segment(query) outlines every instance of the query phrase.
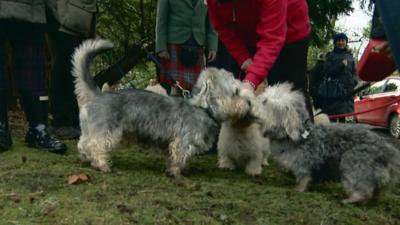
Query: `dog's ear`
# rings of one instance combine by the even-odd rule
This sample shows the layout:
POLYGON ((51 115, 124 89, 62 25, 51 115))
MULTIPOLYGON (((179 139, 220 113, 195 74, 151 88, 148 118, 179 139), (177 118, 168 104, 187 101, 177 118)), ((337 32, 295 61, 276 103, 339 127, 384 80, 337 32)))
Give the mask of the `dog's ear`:
POLYGON ((208 108, 208 101, 210 94, 212 83, 209 79, 206 79, 201 83, 200 90, 195 93, 193 97, 190 101, 191 101, 191 104, 205 108, 208 108))
POLYGON ((296 111, 294 107, 288 106, 290 107, 285 107, 285 110, 286 116, 284 116, 282 122, 286 132, 292 141, 297 142, 302 139, 301 138, 301 134, 305 131, 305 127, 301 118, 297 111, 296 111))

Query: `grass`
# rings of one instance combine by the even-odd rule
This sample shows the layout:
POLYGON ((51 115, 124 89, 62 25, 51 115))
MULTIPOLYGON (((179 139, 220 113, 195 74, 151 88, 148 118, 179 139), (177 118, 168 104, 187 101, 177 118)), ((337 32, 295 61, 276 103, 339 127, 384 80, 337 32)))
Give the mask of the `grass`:
POLYGON ((165 156, 156 150, 146 151, 137 146, 118 150, 113 153, 113 172, 107 174, 92 170, 89 166, 81 164, 77 155, 76 142, 70 141, 67 155, 61 156, 26 148, 22 142, 17 140, 10 151, 0 153, 0 225, 20 224, 25 225, 69 225, 73 224, 86 225, 143 224, 242 224, 246 225, 261 224, 294 224, 319 224, 323 225, 338 224, 388 225, 400 224, 400 191, 385 194, 379 201, 365 205, 343 205, 339 202, 344 196, 340 184, 332 182, 328 183, 312 184, 310 192, 298 193, 292 190, 295 181, 291 176, 279 171, 275 165, 265 168, 262 178, 252 179, 240 171, 224 171, 216 168, 216 155, 204 155, 192 159, 188 165, 186 178, 175 180, 164 176, 165 156), (90 177, 89 181, 71 185, 67 183, 68 176, 85 172, 90 177))

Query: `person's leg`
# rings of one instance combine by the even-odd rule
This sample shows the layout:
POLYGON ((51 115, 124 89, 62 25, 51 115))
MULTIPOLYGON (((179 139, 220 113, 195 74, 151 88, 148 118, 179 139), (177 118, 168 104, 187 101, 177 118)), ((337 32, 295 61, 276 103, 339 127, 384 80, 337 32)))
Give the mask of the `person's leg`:
POLYGON ((313 121, 313 116, 311 99, 308 91, 307 70, 307 58, 308 46, 309 40, 305 39, 289 45, 285 45, 280 54, 276 62, 270 72, 267 78, 268 80, 268 85, 271 85, 287 81, 292 83, 295 89, 302 91, 305 97, 306 105, 308 111, 310 116, 311 121, 313 121))
POLYGON ((12 37, 11 43, 12 49, 12 66, 16 83, 21 96, 21 102, 25 112, 28 123, 30 128, 27 134, 26 139, 27 144, 32 147, 44 149, 57 153, 64 153, 67 147, 61 142, 48 135, 46 128, 48 115, 47 108, 48 100, 46 86, 46 66, 45 43, 45 37, 43 32, 30 32, 29 37, 20 35, 12 37))
POLYGON ((75 94, 74 93, 74 79, 71 73, 72 66, 71 59, 73 53, 75 49, 82 41, 81 39, 74 36, 59 32, 54 31, 49 33, 48 37, 48 41, 51 58, 50 91, 50 109, 53 119, 51 125, 53 126, 55 135, 62 139, 78 138, 80 134, 79 129, 79 110, 75 94))
POLYGON ((7 103, 9 84, 6 74, 6 62, 5 55, 6 57, 5 46, 5 38, 3 38, 0 34, 0 151, 3 151, 9 149, 11 145, 11 139, 8 127, 8 121, 7 112, 8 110, 7 103))
POLYGON ((240 67, 229 52, 221 41, 219 41, 218 45, 218 49, 216 59, 214 65, 216 67, 220 69, 224 69, 234 74, 235 78, 242 80, 244 79, 245 74, 240 68, 240 67))

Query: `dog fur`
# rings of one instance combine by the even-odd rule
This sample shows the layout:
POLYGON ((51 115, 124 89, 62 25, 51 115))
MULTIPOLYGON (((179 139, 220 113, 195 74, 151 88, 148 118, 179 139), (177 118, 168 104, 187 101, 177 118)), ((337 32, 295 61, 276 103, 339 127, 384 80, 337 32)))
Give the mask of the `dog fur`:
MULTIPOLYGON (((205 91, 198 91, 192 104, 198 104, 202 102, 212 102, 210 101, 203 101, 200 99, 209 99, 216 95, 229 97, 237 94, 246 100, 250 103, 232 107, 237 109, 235 116, 225 117, 221 126, 221 130, 219 135, 217 147, 218 151, 218 167, 225 169, 229 169, 233 170, 237 167, 245 167, 245 172, 252 176, 262 175, 262 165, 268 165, 267 159, 269 155, 269 142, 268 138, 263 137, 261 130, 261 125, 258 119, 252 113, 252 107, 256 107, 255 102, 255 97, 253 93, 247 91, 239 80, 234 79, 232 74, 224 70, 210 69, 206 72, 201 74, 197 83, 204 87, 206 82, 214 85, 226 87, 218 91, 212 88, 205 91)), ((199 87, 195 85, 194 92, 196 93, 199 87)), ((205 104, 203 107, 207 107, 205 104)))
POLYGON ((310 124, 303 95, 298 91, 294 91, 289 83, 283 83, 268 88, 257 98, 263 106, 258 114, 264 121, 264 131, 271 141, 271 156, 284 168, 290 171, 295 175, 297 184, 296 189, 300 191, 305 191, 311 181, 319 178, 334 179, 340 179, 343 187, 348 196, 342 203, 365 202, 378 195, 382 188, 398 181, 400 169, 400 155, 397 149, 377 134, 369 130, 366 126, 353 124, 338 124, 334 123, 321 125, 310 124))
MULTIPOLYGON (((222 114, 219 107, 214 104, 212 110, 195 106, 180 98, 173 98, 164 96, 148 91, 135 89, 101 92, 93 80, 89 69, 91 61, 96 55, 113 47, 112 42, 97 39, 85 41, 75 52, 73 56, 73 74, 75 78, 75 90, 80 110, 80 122, 82 133, 78 143, 78 150, 83 161, 89 161, 93 167, 105 172, 110 170, 109 152, 124 140, 130 140, 134 138, 142 142, 148 142, 163 147, 168 147, 169 160, 167 173, 177 178, 181 175, 181 171, 185 166, 187 159, 196 154, 208 151, 216 141, 220 126, 215 118, 222 114), (213 112, 218 115, 214 118, 213 112)), ((228 108, 221 111, 229 111, 228 108)))

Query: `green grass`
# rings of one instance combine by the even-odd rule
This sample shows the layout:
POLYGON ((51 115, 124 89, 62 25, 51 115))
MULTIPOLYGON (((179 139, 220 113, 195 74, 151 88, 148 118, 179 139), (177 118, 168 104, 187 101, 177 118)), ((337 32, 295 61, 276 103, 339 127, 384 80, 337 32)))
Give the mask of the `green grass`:
POLYGON ((73 224, 86 225, 143 224, 263 224, 319 224, 356 224, 371 225, 400 224, 400 192, 386 194, 377 202, 364 205, 342 205, 339 200, 345 197, 339 183, 327 183, 313 184, 308 193, 298 193, 292 190, 294 182, 292 177, 280 171, 273 165, 265 169, 262 177, 255 179, 249 177, 240 171, 223 171, 216 168, 216 155, 207 155, 196 157, 189 162, 186 172, 186 178, 175 180, 164 176, 165 156, 158 151, 151 149, 145 151, 136 146, 118 150, 113 153, 113 173, 103 173, 93 170, 87 165, 82 165, 78 159, 75 142, 68 142, 69 149, 65 157, 27 148, 20 141, 16 141, 11 150, 0 154, 0 225, 18 224, 25 225, 69 225, 73 224), (69 175, 78 174, 84 172, 90 177, 90 182, 68 185, 67 180, 69 175))

